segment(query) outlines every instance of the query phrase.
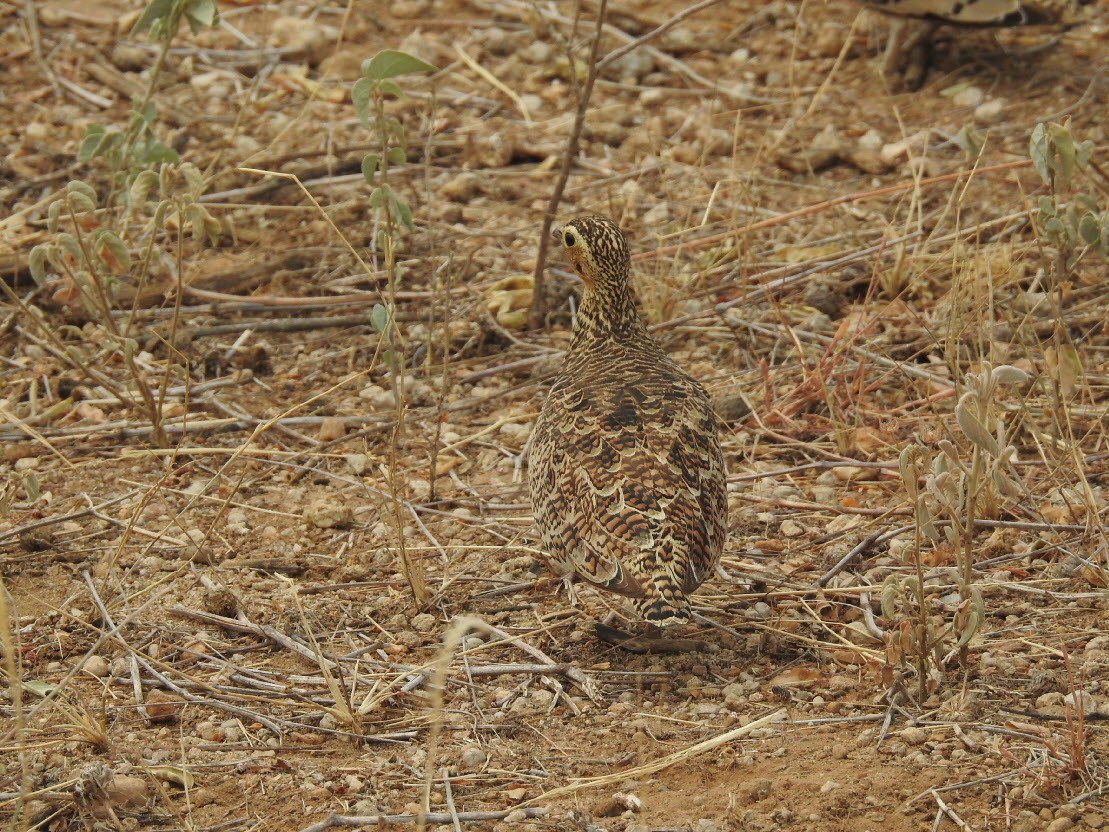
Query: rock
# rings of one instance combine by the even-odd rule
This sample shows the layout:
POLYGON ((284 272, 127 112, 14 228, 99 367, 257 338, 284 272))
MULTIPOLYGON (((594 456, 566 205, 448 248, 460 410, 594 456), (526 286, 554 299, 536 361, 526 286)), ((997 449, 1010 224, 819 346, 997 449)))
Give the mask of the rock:
POLYGON ((346 424, 340 419, 333 417, 325 417, 321 422, 318 433, 318 437, 321 442, 331 442, 342 438, 346 432, 346 424))
POLYGON ((1083 715, 1086 716, 1097 713, 1098 709, 1098 703, 1095 697, 1091 694, 1085 691, 1074 691, 1063 697, 1063 704, 1069 710, 1074 711, 1080 708, 1083 715))
POLYGON ((213 553, 206 541, 207 535, 202 529, 186 529, 183 535, 188 542, 182 551, 182 559, 201 563, 213 563, 213 553))
POLYGON ((346 460, 348 469, 356 476, 363 476, 369 466, 369 456, 363 453, 352 453, 347 455, 346 460))
POLYGON ((520 58, 529 63, 542 65, 551 62, 553 55, 553 47, 548 43, 541 41, 534 41, 526 47, 519 51, 520 58))
POLYGON ((87 660, 84 665, 84 670, 93 676, 99 678, 105 678, 110 675, 110 666, 106 659, 98 655, 94 655, 87 660))
POLYGON ((757 621, 766 621, 770 616, 770 608, 767 603, 760 601, 749 607, 745 610, 744 615, 748 620, 757 621))
POLYGON ((351 507, 345 503, 337 503, 327 498, 321 498, 310 503, 304 512, 304 518, 307 523, 318 528, 324 529, 348 527, 353 522, 353 513, 351 507))
POLYGON ((318 65, 325 56, 325 52, 335 37, 335 31, 331 28, 300 15, 279 18, 270 25, 270 44, 283 50, 286 58, 302 60, 313 66, 318 65))
POLYGON ((155 690, 150 693, 145 704, 146 714, 152 723, 164 723, 171 722, 176 719, 179 707, 183 704, 183 700, 178 697, 167 694, 161 691, 155 690))
POLYGON ((425 0, 394 0, 388 7, 391 15, 395 18, 409 20, 414 20, 423 16, 429 11, 431 4, 425 0))
POLYGON ((953 95, 951 99, 953 105, 960 108, 975 108, 982 104, 984 98, 984 94, 982 90, 975 86, 967 86, 953 95))
POLYGON ((910 726, 901 730, 900 736, 908 745, 913 746, 921 745, 928 740, 929 733, 925 729, 915 726, 910 726))
POLYGON ((145 806, 147 799, 147 783, 145 778, 119 774, 113 776, 111 783, 107 790, 108 802, 114 810, 134 810, 145 806))
POLYGON ((148 50, 132 44, 119 43, 113 48, 110 58, 113 65, 120 70, 126 72, 139 72, 152 62, 152 56, 148 50))
POLYGON ((459 767, 461 771, 473 771, 480 770, 485 764, 487 760, 487 756, 483 749, 477 745, 472 744, 464 747, 459 756, 459 767))
POLYGON ((781 523, 779 529, 779 533, 786 538, 792 538, 799 537, 805 533, 805 528, 793 520, 788 518, 781 523))
POLYGON ((1002 99, 996 98, 985 102, 974 109, 974 118, 981 123, 992 124, 1000 122, 1004 116, 1005 110, 1005 105, 1002 99))
POLYGON ((387 390, 378 385, 374 384, 366 387, 359 391, 358 397, 368 402, 376 410, 387 410, 394 407, 394 398, 391 390, 387 390))
POLYGON ((464 171, 451 179, 440 188, 440 195, 449 200, 461 203, 468 202, 481 192, 480 183, 477 175, 470 171, 464 171))

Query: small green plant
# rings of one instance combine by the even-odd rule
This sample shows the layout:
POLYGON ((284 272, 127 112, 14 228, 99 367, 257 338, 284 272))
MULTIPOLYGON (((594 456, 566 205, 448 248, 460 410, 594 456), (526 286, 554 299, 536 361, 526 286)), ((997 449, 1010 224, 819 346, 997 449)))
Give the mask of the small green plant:
POLYGON ((383 258, 388 292, 386 303, 375 304, 369 319, 386 347, 383 357, 389 369, 396 419, 392 440, 388 475, 395 527, 402 569, 418 606, 428 598, 420 557, 411 558, 405 544, 402 506, 397 494, 396 476, 404 413, 403 339, 395 324, 395 294, 399 278, 395 260, 395 243, 398 226, 410 231, 414 229, 411 207, 395 192, 389 181, 389 166, 404 164, 407 158, 407 139, 403 122, 386 112, 386 102, 392 98, 404 98, 404 92, 393 79, 406 74, 437 71, 436 67, 408 53, 386 49, 362 63, 362 75, 351 88, 352 101, 361 123, 376 134, 378 151, 367 154, 362 160, 362 174, 372 187, 368 203, 382 220, 374 239, 374 248, 383 258))
POLYGON ((152 0, 132 27, 131 35, 147 32, 149 41, 161 43, 161 49, 151 74, 150 82, 143 97, 134 101, 126 129, 117 130, 94 124, 90 124, 77 150, 77 160, 83 163, 98 157, 105 158, 115 173, 120 190, 128 187, 140 170, 161 163, 174 163, 180 161, 179 154, 157 136, 157 109, 152 97, 169 48, 183 21, 187 21, 194 34, 204 27, 216 25, 220 19, 215 0, 152 0))
POLYGON ((984 361, 979 372, 965 374, 965 389, 955 409, 956 423, 965 441, 959 444, 947 439, 937 442, 938 452, 931 456, 915 444, 904 449, 900 456, 900 476, 914 514, 913 575, 890 575, 884 583, 881 599, 883 614, 891 626, 887 634, 887 656, 892 664, 910 661, 916 670, 921 697, 933 691, 940 684, 947 661, 955 654, 965 663, 968 645, 985 617, 984 599, 972 582, 975 520, 997 518, 1002 500, 1024 494, 1019 482, 1011 473, 1017 449, 1007 441, 1006 428, 996 401, 999 386, 1028 382, 1028 373, 1007 364, 996 367, 984 361), (960 600, 946 626, 930 616, 925 588, 923 550, 925 538, 933 544, 947 543, 955 553, 957 567, 953 573, 960 600))
POLYGON ((113 315, 121 285, 130 284, 136 297, 146 282, 157 243, 169 230, 176 229, 177 275, 183 272, 181 239, 186 227, 196 237, 214 242, 221 227, 198 200, 205 184, 199 170, 191 163, 163 164, 158 171, 148 169, 137 172, 130 189, 128 205, 112 218, 110 209, 98 214, 102 202, 95 189, 83 182, 71 181, 62 194, 48 209, 48 229, 53 236, 50 242, 35 246, 29 257, 30 272, 37 284, 52 291, 53 300, 65 305, 80 305, 92 323, 92 328, 52 327, 39 315, 28 316, 55 355, 77 371, 99 383, 124 406, 138 410, 152 426, 155 440, 160 447, 167 447, 162 415, 165 392, 171 377, 185 378, 186 372, 181 365, 168 360, 159 384, 154 382, 152 368, 140 359, 140 346, 131 332, 131 320, 113 315), (144 209, 152 191, 160 196, 146 225, 146 245, 136 261, 123 238, 97 216, 117 220, 120 227, 132 209, 144 209), (130 376, 130 383, 116 381, 100 368, 111 366, 120 357, 130 376))
POLYGON ((1029 154, 1034 167, 1051 194, 1039 197, 1037 221, 1042 232, 1057 250, 1051 270, 1057 281, 1069 278, 1086 252, 1092 252, 1103 258, 1109 257, 1109 214, 1100 206, 1093 188, 1083 191, 1076 188, 1079 179, 1088 180, 1088 170, 1097 166, 1092 163, 1094 144, 1089 139, 1076 144, 1068 124, 1038 124, 1031 133, 1029 154))
POLYGON ((385 112, 385 103, 390 98, 403 98, 405 94, 393 78, 412 73, 437 71, 436 67, 417 57, 400 51, 386 50, 363 62, 361 69, 362 75, 351 88, 352 102, 362 124, 376 133, 380 148, 378 152, 366 154, 362 162, 362 173, 368 183, 374 187, 369 199, 371 209, 384 211, 388 224, 398 223, 408 230, 414 229, 411 208, 399 197, 388 182, 389 165, 403 165, 407 157, 407 142, 405 130, 401 121, 385 112))
MULTIPOLYGON (((150 275, 159 245, 172 249, 178 282, 184 279, 183 237, 187 228, 197 238, 215 242, 221 225, 199 201, 206 179, 195 165, 180 162, 178 154, 157 137, 157 111, 152 97, 169 48, 183 21, 187 21, 194 32, 219 21, 215 0, 152 0, 137 20, 132 33, 149 31, 149 38, 162 44, 145 95, 136 100, 126 126, 120 130, 92 124, 76 151, 79 163, 103 158, 110 170, 110 182, 99 190, 85 179, 70 181, 49 206, 47 218, 48 241, 33 248, 28 259, 32 277, 60 305, 82 310, 89 323, 85 327, 55 326, 37 312, 24 316, 24 329, 57 358, 101 386, 125 407, 139 413, 151 424, 155 443, 164 448, 168 443, 163 424, 163 405, 171 375, 183 378, 187 371, 173 360, 173 349, 163 368, 155 368, 132 335, 132 316, 118 314, 124 287, 137 300, 150 275), (106 368, 119 365, 126 369, 126 380, 114 379, 106 368), (135 221, 145 215, 146 223, 135 221)), ((5 285, 5 294, 22 309, 25 305, 5 285)), ((178 318, 171 322, 171 343, 178 318)), ((180 304, 180 282, 174 301, 180 304)))

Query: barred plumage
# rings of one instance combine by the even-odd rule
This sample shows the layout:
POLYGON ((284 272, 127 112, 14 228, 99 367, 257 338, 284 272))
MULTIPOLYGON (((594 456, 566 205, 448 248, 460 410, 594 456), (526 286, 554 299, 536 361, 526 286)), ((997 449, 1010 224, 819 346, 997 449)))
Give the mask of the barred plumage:
POLYGON ((1092 4, 1095 0, 861 0, 864 6, 898 18, 892 27, 883 60, 883 71, 890 76, 906 71, 912 78, 907 82, 910 88, 917 86, 923 79, 929 42, 936 28, 943 23, 992 27, 1020 26, 1026 24, 1044 24, 1066 28, 1082 22, 1088 16, 1082 8, 1092 4))
POLYGON ((668 357, 649 335, 637 311, 629 282, 630 254, 621 230, 604 217, 581 217, 555 230, 574 268, 587 284, 570 346, 537 421, 529 461, 529 487, 535 520, 550 564, 561 576, 574 573, 595 586, 629 597, 638 615, 659 626, 685 622, 689 616, 688 595, 710 575, 725 543, 727 506, 725 472, 715 415, 708 392, 668 357))
POLYGON ((1026 23, 1063 24, 1076 21, 1079 7, 1089 4, 1093 0, 862 0, 863 4, 889 14, 912 17, 928 18, 961 24, 1006 25, 1018 25, 1026 23))

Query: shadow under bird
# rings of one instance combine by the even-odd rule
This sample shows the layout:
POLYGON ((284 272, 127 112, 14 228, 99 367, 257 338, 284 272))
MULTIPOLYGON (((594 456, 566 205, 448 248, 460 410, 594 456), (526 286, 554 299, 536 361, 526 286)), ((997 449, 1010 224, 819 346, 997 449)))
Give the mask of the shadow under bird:
POLYGON ((536 423, 529 459, 529 487, 534 516, 550 566, 566 580, 574 575, 599 588, 627 597, 637 615, 657 626, 685 623, 690 617, 689 595, 713 572, 726 538, 727 500, 725 467, 719 441, 718 424, 708 393, 661 349, 649 334, 637 310, 629 280, 630 251, 620 227, 605 217, 583 216, 553 230, 585 287, 569 348, 536 423))

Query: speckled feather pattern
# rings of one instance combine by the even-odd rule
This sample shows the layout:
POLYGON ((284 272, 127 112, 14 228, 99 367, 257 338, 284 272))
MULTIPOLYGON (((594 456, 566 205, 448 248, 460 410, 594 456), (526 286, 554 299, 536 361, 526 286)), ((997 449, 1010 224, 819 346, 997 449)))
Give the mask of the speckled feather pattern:
POLYGON ((661 350, 641 322, 628 281, 629 253, 623 234, 609 219, 586 216, 561 227, 577 243, 570 259, 588 284, 571 344, 537 421, 529 461, 529 484, 534 516, 550 565, 560 574, 574 573, 595 586, 627 596, 638 615, 660 626, 685 622, 689 615, 688 595, 710 575, 725 543, 727 506, 725 471, 718 435, 718 426, 708 393, 661 350))
POLYGON ((1043 23, 1058 23, 1067 22, 1084 0, 863 0, 864 4, 887 13, 905 16, 931 18, 955 23, 1004 25, 1028 22, 1043 23))

